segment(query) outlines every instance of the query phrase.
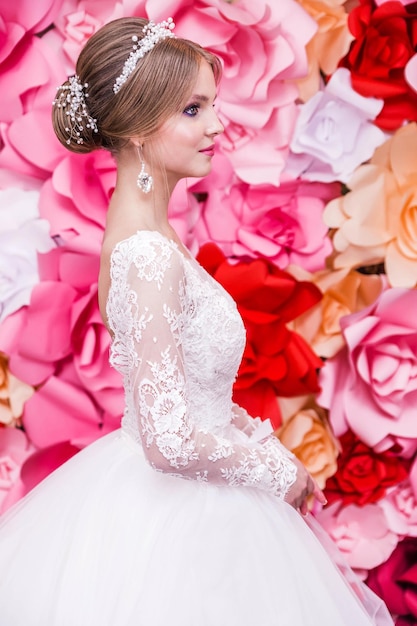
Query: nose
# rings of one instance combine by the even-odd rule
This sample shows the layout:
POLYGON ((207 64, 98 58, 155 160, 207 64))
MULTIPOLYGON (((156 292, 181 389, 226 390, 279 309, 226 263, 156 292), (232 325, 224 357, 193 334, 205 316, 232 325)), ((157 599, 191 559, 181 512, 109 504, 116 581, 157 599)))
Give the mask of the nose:
POLYGON ((214 109, 213 108, 212 113, 213 116, 208 127, 207 134, 214 137, 224 132, 224 127, 220 120, 218 115, 214 109))

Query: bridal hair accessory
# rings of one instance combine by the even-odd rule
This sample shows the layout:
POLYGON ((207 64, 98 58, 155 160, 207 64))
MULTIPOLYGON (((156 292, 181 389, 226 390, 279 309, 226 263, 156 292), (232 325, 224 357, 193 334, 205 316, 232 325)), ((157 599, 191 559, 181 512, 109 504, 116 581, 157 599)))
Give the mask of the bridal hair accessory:
POLYGON ((89 94, 85 91, 88 87, 88 83, 81 84, 77 74, 68 78, 69 85, 59 86, 60 93, 52 103, 59 108, 66 108, 65 112, 68 117, 68 125, 65 129, 69 136, 65 143, 70 144, 71 140, 75 140, 77 144, 83 144, 83 139, 80 134, 84 129, 84 122, 86 128, 90 128, 93 132, 98 133, 97 120, 89 115, 85 101, 89 94))
POLYGON ((175 25, 171 17, 166 20, 156 24, 151 20, 142 29, 144 34, 140 41, 137 35, 132 35, 133 49, 129 56, 125 62, 122 72, 115 82, 113 88, 114 94, 118 93, 120 89, 135 69, 138 60, 144 57, 146 53, 150 51, 158 42, 168 37, 172 38, 176 36, 172 31, 175 25))
POLYGON ((145 164, 142 153, 142 146, 138 146, 138 150, 139 158, 141 162, 141 170, 138 175, 137 180, 137 186, 141 189, 143 193, 147 194, 152 190, 153 186, 153 177, 149 173, 145 171, 145 164))

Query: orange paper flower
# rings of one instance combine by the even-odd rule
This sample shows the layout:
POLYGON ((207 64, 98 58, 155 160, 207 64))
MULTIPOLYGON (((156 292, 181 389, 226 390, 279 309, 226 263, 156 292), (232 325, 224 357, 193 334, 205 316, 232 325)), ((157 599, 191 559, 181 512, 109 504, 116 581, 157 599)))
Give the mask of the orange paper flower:
POLYGON ((343 5, 343 0, 298 0, 299 4, 310 14, 317 23, 318 29, 315 35, 306 46, 307 55, 309 64, 309 72, 307 77, 298 81, 301 99, 305 102, 318 91, 320 84, 320 71, 330 76, 336 69, 340 59, 346 54, 353 39, 347 25, 347 14, 343 5))
POLYGON ((385 278, 380 275, 368 275, 360 273, 354 270, 342 269, 334 271, 324 270, 310 276, 293 266, 289 271, 299 280, 309 280, 319 288, 323 295, 321 301, 291 323, 291 328, 305 339, 317 355, 323 358, 329 358, 333 356, 345 345, 340 326, 340 319, 346 315, 357 312, 374 303, 384 288, 385 278))
POLYGON ((400 128, 390 139, 377 149, 369 164, 358 167, 348 184, 350 192, 345 195, 330 202, 325 209, 323 219, 329 227, 335 229, 333 243, 336 253, 334 260, 334 267, 355 267, 384 262, 388 280, 391 286, 413 288, 417 283, 417 125, 413 123, 400 128))
POLYGON ((325 412, 317 406, 311 397, 286 399, 279 404, 283 415, 284 423, 276 433, 281 442, 297 456, 316 480, 320 488, 324 488, 326 482, 337 470, 337 458, 339 451, 339 446, 330 428, 325 412), (286 413, 293 411, 291 417, 286 417, 286 413))

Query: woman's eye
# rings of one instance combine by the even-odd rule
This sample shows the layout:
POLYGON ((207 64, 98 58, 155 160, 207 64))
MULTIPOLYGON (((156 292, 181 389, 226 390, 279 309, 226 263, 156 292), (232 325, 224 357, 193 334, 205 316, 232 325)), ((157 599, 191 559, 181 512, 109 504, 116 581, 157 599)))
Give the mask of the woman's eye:
POLYGON ((195 104, 193 104, 188 106, 187 106, 184 111, 185 114, 193 117, 193 116, 197 115, 197 114, 199 110, 199 105, 195 104))

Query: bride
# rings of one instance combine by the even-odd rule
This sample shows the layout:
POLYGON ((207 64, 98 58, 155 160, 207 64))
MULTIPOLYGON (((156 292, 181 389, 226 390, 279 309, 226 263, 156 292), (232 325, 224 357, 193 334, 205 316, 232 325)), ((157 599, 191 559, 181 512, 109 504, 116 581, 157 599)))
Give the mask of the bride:
POLYGON ((112 338, 110 361, 124 379, 125 409, 120 429, 96 441, 59 468, 2 517, 0 524, 0 623, 4 626, 389 626, 393 623, 383 603, 340 563, 336 548, 330 555, 319 540, 320 530, 306 517, 308 496, 325 503, 324 496, 300 462, 256 419, 232 402, 232 389, 245 344, 245 329, 232 299, 193 258, 168 222, 168 203, 176 183, 184 177, 201 177, 209 173, 218 135, 224 130, 213 107, 221 71, 220 61, 197 44, 174 36, 172 19, 156 24, 140 18, 122 18, 106 25, 90 38, 80 55, 75 74, 58 89, 53 108, 54 131, 64 146, 78 154, 105 148, 115 156, 118 180, 108 210, 99 277, 99 302, 102 316, 112 338))

